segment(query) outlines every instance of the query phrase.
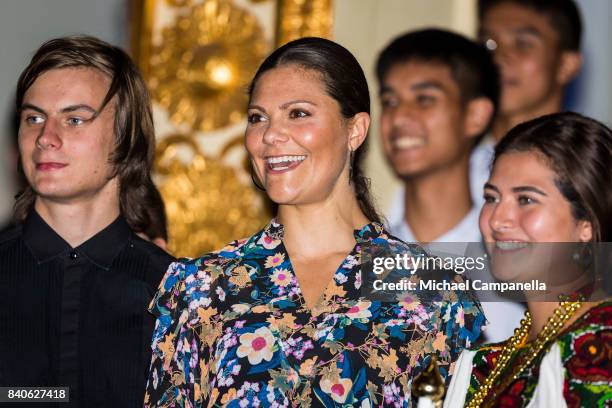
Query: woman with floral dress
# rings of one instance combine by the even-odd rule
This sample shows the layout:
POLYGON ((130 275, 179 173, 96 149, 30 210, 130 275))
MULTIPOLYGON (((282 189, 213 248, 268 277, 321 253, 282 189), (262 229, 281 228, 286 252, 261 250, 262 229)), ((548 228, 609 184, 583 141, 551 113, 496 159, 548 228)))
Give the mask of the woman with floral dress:
POLYGON ((501 343, 484 345, 473 350, 465 350, 460 357, 444 403, 444 407, 612 407, 612 304, 610 297, 610 243, 612 235, 612 131, 602 124, 578 114, 567 112, 544 116, 519 125, 510 131, 496 148, 491 175, 485 187, 485 203, 480 216, 480 228, 491 254, 493 275, 500 280, 518 282, 536 278, 548 281, 546 297, 525 291, 528 311, 525 318, 513 337, 501 343), (528 267, 515 269, 495 259, 514 259, 529 258, 528 267), (556 262, 555 257, 529 255, 542 252, 559 256, 568 255, 566 263, 556 262), (553 259, 550 267, 539 261, 543 258, 553 259), (550 296, 562 295, 560 302, 550 296))
POLYGON ((344 406, 411 406, 411 380, 435 353, 444 377, 461 350, 477 338, 485 319, 478 304, 467 293, 439 292, 424 300, 413 294, 400 295, 396 301, 385 302, 364 296, 360 266, 365 249, 374 245, 413 255, 424 253, 418 245, 408 245, 387 234, 372 204, 362 166, 369 121, 369 93, 365 77, 355 57, 337 43, 318 38, 305 38, 288 43, 271 54, 260 67, 251 83, 245 142, 257 180, 278 207, 278 214, 266 227, 249 238, 233 242, 221 250, 193 260, 183 260, 170 266, 150 309, 158 318, 153 340, 153 358, 145 399, 147 407, 344 406))

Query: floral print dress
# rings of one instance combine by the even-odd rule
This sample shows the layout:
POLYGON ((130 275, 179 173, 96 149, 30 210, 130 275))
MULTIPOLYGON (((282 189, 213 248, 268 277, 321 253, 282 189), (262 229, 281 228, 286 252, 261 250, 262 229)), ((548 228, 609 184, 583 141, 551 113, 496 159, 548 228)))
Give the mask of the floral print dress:
POLYGON ((283 241, 283 226, 273 220, 267 227, 247 240, 235 241, 220 251, 192 260, 183 260, 171 265, 151 305, 151 311, 158 316, 152 344, 153 356, 145 398, 146 407, 242 407, 249 406, 282 407, 291 406, 360 407, 381 406, 404 407, 413 406, 410 389, 412 378, 427 364, 431 354, 437 355, 441 373, 444 377, 463 348, 468 347, 480 334, 484 319, 480 306, 468 293, 442 292, 426 302, 413 295, 390 302, 369 300, 362 296, 360 262, 361 248, 369 243, 401 245, 409 254, 423 250, 418 246, 405 244, 389 235, 380 224, 372 223, 355 232, 356 245, 338 268, 314 309, 307 308, 283 241))

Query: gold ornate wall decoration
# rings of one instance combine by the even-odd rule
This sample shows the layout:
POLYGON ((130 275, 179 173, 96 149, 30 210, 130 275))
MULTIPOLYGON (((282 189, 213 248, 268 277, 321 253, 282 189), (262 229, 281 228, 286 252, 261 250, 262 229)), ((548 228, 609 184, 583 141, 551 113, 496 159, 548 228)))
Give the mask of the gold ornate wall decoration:
POLYGON ((333 7, 332 0, 279 0, 278 8, 277 31, 277 35, 276 42, 279 46, 297 38, 312 36, 330 38, 332 33, 333 16, 332 11, 333 7))
POLYGON ((244 86, 253 75, 258 65, 265 55, 266 48, 261 27, 254 16, 238 7, 228 0, 209 0, 185 9, 173 25, 162 30, 162 43, 154 48, 150 59, 149 84, 153 97, 168 111, 170 119, 177 124, 186 124, 192 130, 210 131, 236 123, 243 119, 247 101, 244 86))
POLYGON ((135 13, 132 52, 148 82, 154 103, 154 117, 158 141, 155 179, 165 203, 168 221, 169 249, 176 256, 196 256, 221 247, 230 240, 247 237, 263 226, 272 215, 271 205, 264 194, 254 188, 250 178, 248 159, 243 144, 243 134, 246 123, 246 88, 259 64, 275 45, 300 36, 313 35, 328 37, 331 33, 331 0, 132 0, 132 8, 135 13), (291 23, 278 22, 278 15, 291 23))
POLYGON ((245 187, 244 182, 239 178, 235 169, 223 163, 223 156, 216 158, 204 156, 192 137, 184 135, 173 135, 165 138, 158 144, 156 166, 161 181, 159 189, 164 199, 170 223, 169 234, 169 251, 183 255, 197 256, 204 250, 209 251, 220 247, 231 240, 248 236, 265 224, 268 210, 262 197, 251 188, 245 187), (180 157, 180 148, 189 150, 191 157, 190 163, 184 163, 180 157), (228 203, 228 196, 232 201, 228 203))
POLYGON ((192 6, 193 3, 192 0, 165 0, 168 5, 171 6, 177 7, 192 6))

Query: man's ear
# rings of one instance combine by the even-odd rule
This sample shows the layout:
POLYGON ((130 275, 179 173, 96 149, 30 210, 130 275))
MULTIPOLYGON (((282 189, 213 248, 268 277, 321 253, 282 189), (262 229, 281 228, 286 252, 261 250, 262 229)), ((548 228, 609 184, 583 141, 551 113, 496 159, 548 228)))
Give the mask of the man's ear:
POLYGON ((561 55, 559 65, 557 71, 557 81, 561 86, 565 86, 574 79, 580 70, 582 63, 582 56, 580 52, 574 51, 564 51, 561 55))
POLYGON ((354 151, 365 141, 370 123, 370 115, 365 112, 360 112, 351 118, 349 124, 349 129, 348 146, 351 151, 354 151))
POLYGON ((494 107, 492 102, 489 98, 483 97, 479 97, 468 102, 465 112, 464 121, 464 133, 468 138, 472 138, 482 133, 493 119, 494 107))

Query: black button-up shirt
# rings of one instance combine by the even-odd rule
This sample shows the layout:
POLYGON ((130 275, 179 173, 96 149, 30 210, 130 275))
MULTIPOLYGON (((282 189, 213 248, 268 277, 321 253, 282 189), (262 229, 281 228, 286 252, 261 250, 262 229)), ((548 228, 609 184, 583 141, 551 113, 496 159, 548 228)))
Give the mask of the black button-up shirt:
POLYGON ((33 406, 84 407, 142 407, 146 377, 150 360, 150 343, 155 319, 147 311, 147 307, 163 275, 173 258, 155 245, 140 238, 133 233, 123 217, 118 217, 114 222, 77 248, 73 248, 56 233, 34 210, 23 224, 0 236, 0 386, 70 386, 70 404, 33 404, 33 406))

